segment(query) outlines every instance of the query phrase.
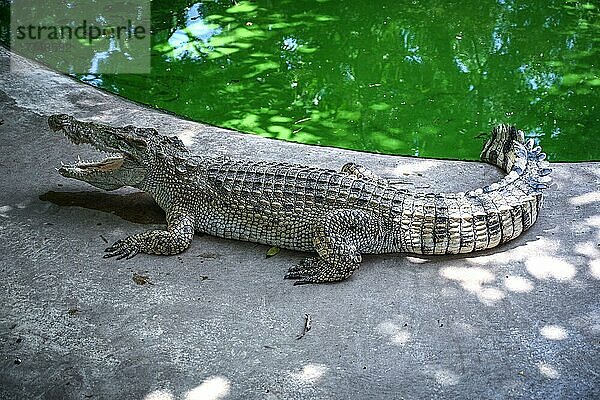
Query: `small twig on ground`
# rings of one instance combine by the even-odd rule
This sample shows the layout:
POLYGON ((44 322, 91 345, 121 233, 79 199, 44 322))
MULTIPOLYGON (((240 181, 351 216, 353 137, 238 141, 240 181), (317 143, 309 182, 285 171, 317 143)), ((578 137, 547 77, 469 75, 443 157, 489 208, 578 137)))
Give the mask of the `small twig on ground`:
POLYGON ((304 324, 302 332, 296 337, 296 339, 300 339, 304 337, 308 331, 310 331, 312 323, 311 317, 309 314, 305 314, 304 319, 304 324))

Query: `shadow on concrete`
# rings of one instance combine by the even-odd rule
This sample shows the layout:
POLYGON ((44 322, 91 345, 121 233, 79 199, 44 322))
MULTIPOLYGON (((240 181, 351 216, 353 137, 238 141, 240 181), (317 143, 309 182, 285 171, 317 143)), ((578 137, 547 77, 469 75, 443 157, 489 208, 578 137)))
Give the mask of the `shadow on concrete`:
POLYGON ((70 206, 79 207, 111 213, 116 215, 125 220, 136 223, 145 224, 166 224, 166 220, 165 213, 148 194, 142 192, 138 192, 126 194, 117 194, 92 191, 66 192, 49 191, 39 196, 40 200, 50 202, 59 206, 70 206))

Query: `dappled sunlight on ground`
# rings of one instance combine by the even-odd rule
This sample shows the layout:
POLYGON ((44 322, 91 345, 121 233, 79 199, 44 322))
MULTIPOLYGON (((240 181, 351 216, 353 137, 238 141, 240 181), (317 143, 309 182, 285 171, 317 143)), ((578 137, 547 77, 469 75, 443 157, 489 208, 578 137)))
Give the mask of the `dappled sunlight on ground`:
MULTIPOLYGON (((591 233, 600 236, 600 215, 593 215, 567 228, 577 237, 584 235, 586 240, 574 244, 552 237, 559 231, 564 231, 564 227, 556 227, 545 231, 550 237, 543 236, 511 248, 507 244, 505 249, 482 255, 478 255, 460 260, 453 260, 450 267, 445 267, 440 270, 440 275, 448 279, 459 282, 464 289, 477 294, 479 298, 483 300, 481 294, 484 287, 492 283, 495 279, 495 274, 501 266, 508 267, 514 264, 523 266, 522 270, 527 271, 530 277, 512 274, 507 274, 504 283, 504 289, 510 292, 525 293, 533 291, 537 281, 552 280, 560 282, 577 282, 576 277, 582 279, 587 275, 600 280, 600 246, 596 241, 599 237, 590 238, 591 233), (476 268, 463 267, 463 262, 475 266, 476 268), (580 274, 587 271, 580 268, 587 264, 588 274, 580 274), (490 266, 490 270, 482 269, 483 266, 490 266)), ((495 300, 503 298, 501 294, 497 293, 495 300)), ((588 196, 586 201, 592 197, 588 196)), ((584 202, 579 198, 580 203, 584 202)))
POLYGON ((26 200, 17 204, 9 205, 0 205, 0 218, 9 218, 9 214, 16 209, 23 209, 27 207, 31 202, 30 200, 26 200))
MULTIPOLYGON (((562 243, 558 240, 541 237, 536 240, 529 241, 522 245, 507 249, 499 253, 488 254, 467 258, 463 260, 458 259, 450 261, 450 265, 443 267, 439 270, 440 276, 459 283, 462 288, 476 295, 482 303, 489 305, 505 298, 508 292, 517 293, 530 293, 535 289, 536 281, 552 280, 560 282, 569 282, 574 280, 578 272, 576 260, 568 260, 554 254, 565 254, 562 243), (497 276, 501 267, 508 267, 512 264, 521 265, 520 270, 529 273, 530 277, 512 273, 508 274, 500 280, 497 276), (464 266, 465 263, 472 266, 464 266)), ((598 256, 591 242, 586 244, 579 244, 576 248, 576 252, 591 258, 598 256)), ((596 267, 597 261, 590 261, 590 274, 595 277, 600 275, 600 267, 596 267)))
POLYGON ((495 281, 495 275, 487 269, 480 267, 445 267, 440 270, 440 275, 445 278, 459 283, 463 289, 476 295, 483 304, 490 305, 505 297, 505 293, 498 288, 487 286, 495 281))
POLYGON ((459 331, 461 335, 463 335, 474 336, 478 334, 479 330, 477 327, 472 324, 468 322, 462 321, 456 321, 454 325, 455 328, 458 333, 459 331))
POLYGON ((306 364, 300 371, 296 372, 290 373, 290 376, 295 383, 300 384, 306 384, 313 385, 318 383, 324 376, 328 369, 325 365, 317 364, 306 364))
POLYGON ((588 242, 584 242, 578 243, 575 247, 575 252, 584 256, 591 258, 600 258, 600 246, 590 241, 586 241, 588 242))
POLYGON ((223 398, 230 392, 230 383, 228 379, 219 376, 215 376, 206 379, 203 383, 187 392, 184 397, 184 400, 215 400, 223 398))
POLYGON ((594 192, 590 192, 579 195, 575 197, 571 198, 569 202, 573 205, 584 205, 596 202, 600 202, 600 191, 596 191, 594 192))
POLYGON ((383 335, 388 336, 391 343, 398 346, 405 346, 410 339, 410 333, 404 328, 407 324, 402 324, 399 322, 391 320, 387 320, 376 326, 376 331, 383 335))
MULTIPOLYGON (((571 196, 559 193, 549 197, 541 212, 545 219, 515 242, 506 244, 501 247, 465 258, 449 257, 439 264, 438 274, 441 278, 453 282, 485 305, 502 307, 502 312, 508 312, 516 318, 511 332, 529 349, 531 370, 523 369, 518 372, 519 376, 528 377, 536 376, 546 382, 566 382, 575 378, 558 349, 572 346, 582 337, 598 337, 600 333, 596 300, 597 283, 600 278, 600 213, 597 208, 600 203, 600 190, 571 196), (577 304, 558 300, 566 294, 577 300, 577 304), (531 326, 524 331, 518 318, 525 318, 531 326)), ((456 326, 470 336, 479 334, 469 324, 462 322, 456 326)), ((434 258, 427 258, 430 263, 437 264, 434 258)), ((570 181, 564 180, 561 190, 570 181)), ((594 369, 592 362, 588 367, 594 369)))
POLYGON ((546 325, 540 329, 540 333, 546 338, 550 340, 565 340, 568 336, 566 329, 559 325, 546 325))
POLYGON ((442 368, 438 368, 428 372, 432 375, 436 382, 442 386, 451 386, 459 384, 459 376, 454 372, 447 369, 442 368))
MULTIPOLYGON (((585 218, 578 220, 575 215, 569 217, 574 221, 567 226, 558 226, 543 230, 543 235, 518 245, 507 244, 503 249, 494 249, 481 255, 477 254, 467 258, 452 258, 443 263, 439 270, 439 276, 457 283, 463 289, 475 295, 482 304, 491 305, 507 298, 508 294, 533 294, 538 286, 545 282, 551 285, 566 283, 572 287, 590 284, 600 278, 600 215, 589 215, 585 218), (570 233, 564 236, 565 231, 570 233)), ((598 201, 597 191, 569 199, 569 203, 584 206, 598 201)), ((559 337, 559 334, 546 328, 543 332, 545 337, 559 337)), ((408 260, 413 263, 436 261, 431 259, 423 261, 416 258, 408 260)), ((526 231, 525 235, 532 235, 526 231)))
POLYGON ((504 280, 504 286, 508 291, 520 293, 525 293, 530 292, 534 289, 534 285, 532 281, 526 278, 519 276, 510 276, 504 280))
POLYGON ((547 363, 543 362, 538 362, 537 365, 540 374, 547 378, 552 379, 557 379, 561 376, 557 369, 553 366, 547 363))
MULTIPOLYGON (((230 393, 230 381, 224 377, 218 376, 214 376, 206 379, 198 386, 188 391, 176 399, 187 400, 217 400, 225 398, 230 393)), ((155 390, 146 395, 143 400, 175 400, 176 398, 169 390, 155 390)))
POLYGON ((556 240, 550 240, 544 237, 529 241, 522 245, 511 248, 507 248, 507 244, 502 248, 497 248, 493 253, 484 255, 477 255, 464 259, 467 263, 475 265, 490 265, 507 264, 512 262, 523 261, 531 257, 537 257, 538 254, 546 254, 558 251, 560 247, 560 242, 556 240))
POLYGON ((600 228, 600 215, 595 215, 588 217, 584 222, 584 224, 590 227, 595 228, 600 228))
POLYGON ((164 390, 156 390, 146 395, 143 400, 173 400, 175 399, 173 395, 168 391, 164 390))
POLYGON ((589 265, 589 269, 590 275, 596 279, 600 279, 600 259, 598 259, 590 261, 589 265))
POLYGON ((550 256, 531 256, 533 257, 528 257, 525 263, 528 272, 533 276, 539 279, 548 279, 552 278, 561 281, 571 280, 575 276, 576 272, 575 266, 568 262, 556 257, 550 256))

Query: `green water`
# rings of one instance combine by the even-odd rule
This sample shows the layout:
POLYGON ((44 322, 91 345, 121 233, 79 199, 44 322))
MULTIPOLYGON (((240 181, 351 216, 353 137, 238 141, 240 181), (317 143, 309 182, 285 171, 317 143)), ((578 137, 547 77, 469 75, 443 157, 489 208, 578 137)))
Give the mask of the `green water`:
POLYGON ((140 102, 176 113, 190 119, 279 139, 384 153, 459 159, 478 159, 483 136, 498 122, 512 123, 540 142, 552 161, 600 160, 600 2, 530 0, 392 1, 274 1, 195 1, 159 0, 152 2, 152 73, 148 75, 87 75, 78 77, 83 81, 140 102))

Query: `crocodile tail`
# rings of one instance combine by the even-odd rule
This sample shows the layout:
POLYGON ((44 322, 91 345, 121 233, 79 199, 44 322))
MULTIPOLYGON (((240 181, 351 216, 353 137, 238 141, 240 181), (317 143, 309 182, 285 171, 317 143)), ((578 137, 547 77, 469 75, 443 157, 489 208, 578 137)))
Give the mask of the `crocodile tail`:
POLYGON ((480 248, 490 248, 515 238, 532 225, 536 221, 542 202, 542 191, 548 187, 551 180, 549 176, 551 170, 545 154, 532 138, 525 142, 523 132, 506 125, 501 125, 492 130, 492 137, 485 145, 482 152, 482 159, 498 166, 506 171, 507 175, 500 181, 469 193, 475 202, 484 205, 484 213, 489 236, 486 246, 480 248))
POLYGON ((492 136, 485 144, 481 153, 481 159, 486 162, 496 165, 510 175, 502 181, 509 181, 507 182, 499 182, 503 187, 502 183, 507 183, 513 181, 518 177, 527 183, 528 188, 527 193, 541 193, 542 190, 547 188, 551 179, 548 175, 550 174, 551 170, 546 160, 546 154, 541 151, 541 147, 536 146, 533 138, 525 141, 523 132, 511 126, 505 125, 499 125, 492 130, 492 136))
POLYGON ((517 156, 518 144, 525 144, 523 132, 518 130, 514 127, 507 125, 499 125, 492 130, 490 139, 485 144, 480 155, 482 160, 491 164, 496 165, 508 173, 511 171, 517 156))
POLYGON ((448 254, 467 253, 491 248, 515 238, 533 225, 538 216, 543 198, 543 189, 547 189, 550 179, 548 175, 551 171, 545 155, 533 140, 525 141, 523 132, 506 125, 501 125, 493 129, 491 138, 485 145, 482 152, 482 159, 501 168, 506 171, 506 176, 498 182, 467 192, 440 194, 404 194, 400 219, 402 233, 400 251, 428 254, 448 254))

